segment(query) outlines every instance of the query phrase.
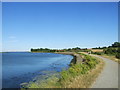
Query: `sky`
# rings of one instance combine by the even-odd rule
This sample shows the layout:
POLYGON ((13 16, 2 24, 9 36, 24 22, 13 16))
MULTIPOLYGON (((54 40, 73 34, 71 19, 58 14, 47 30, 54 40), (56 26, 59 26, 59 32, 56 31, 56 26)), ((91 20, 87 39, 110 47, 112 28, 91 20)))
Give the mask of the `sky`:
POLYGON ((55 2, 24 2, 4 2, 2 5, 2 45, 3 43, 2 51, 28 51, 32 48, 59 48, 57 49, 66 48, 78 47, 83 48, 89 48, 103 46, 108 46, 112 44, 117 41, 118 41, 118 3, 116 2, 55 2))

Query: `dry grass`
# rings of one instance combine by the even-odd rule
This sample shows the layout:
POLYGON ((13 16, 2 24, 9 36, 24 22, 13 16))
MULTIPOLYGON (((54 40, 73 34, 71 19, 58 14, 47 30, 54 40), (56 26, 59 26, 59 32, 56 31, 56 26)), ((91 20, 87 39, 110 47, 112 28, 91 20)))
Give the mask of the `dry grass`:
POLYGON ((94 83, 96 79, 99 75, 101 72, 103 68, 105 63, 101 60, 99 58, 100 62, 96 67, 96 68, 91 70, 86 74, 78 76, 73 79, 72 80, 71 82, 67 83, 65 83, 65 88, 91 88, 92 84, 94 83))
POLYGON ((101 56, 109 59, 119 63, 120 65, 120 59, 118 59, 114 56, 110 55, 112 56, 103 54, 102 56, 101 54, 101 56))
POLYGON ((96 52, 103 52, 103 49, 91 49, 91 51, 96 52))

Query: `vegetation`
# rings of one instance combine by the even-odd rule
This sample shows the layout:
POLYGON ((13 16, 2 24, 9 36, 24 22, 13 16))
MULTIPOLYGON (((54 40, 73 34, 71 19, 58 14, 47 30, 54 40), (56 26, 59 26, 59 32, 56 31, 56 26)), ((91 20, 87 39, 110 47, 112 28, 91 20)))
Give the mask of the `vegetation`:
POLYGON ((54 49, 42 48, 35 49, 31 48, 31 52, 74 52, 83 51, 87 51, 87 48, 83 49, 82 49, 78 47, 74 48, 70 48, 66 49, 54 49))
POLYGON ((101 52, 92 52, 92 54, 103 55, 105 53, 101 52))
MULTIPOLYGON (((97 59, 88 55, 83 54, 79 54, 82 56, 83 60, 83 62, 78 64, 72 64, 72 66, 67 70, 63 70, 60 74, 60 78, 59 78, 54 75, 51 77, 44 81, 31 82, 25 87, 30 88, 64 88, 69 87, 70 84, 75 81, 75 77, 76 79, 79 75, 80 76, 82 80, 83 78, 85 79, 85 77, 82 76, 85 75, 90 75, 88 74, 89 72, 89 71, 94 69, 99 62, 100 64, 100 60, 97 59)), ((88 86, 87 82, 89 82, 85 80, 82 81, 78 81, 80 82, 84 82, 85 81, 86 83, 87 84, 83 83, 86 85, 82 85, 86 87, 88 86)), ((90 76, 89 80, 90 82, 91 81, 90 77, 91 78, 90 76)), ((91 83, 88 84, 91 85, 91 83)), ((87 78, 89 77, 86 77, 86 79, 87 78)))
POLYGON ((120 59, 120 53, 117 53, 116 56, 116 58, 120 59))
POLYGON ((91 51, 89 49, 85 48, 82 49, 78 47, 74 48, 70 48, 66 49, 53 49, 43 48, 39 48, 35 49, 31 48, 31 52, 77 52, 81 51, 82 52, 86 52, 91 51))
POLYGON ((71 81, 71 78, 73 78, 79 75, 87 73, 89 70, 95 68, 96 64, 100 63, 99 62, 99 61, 92 57, 88 55, 83 54, 81 55, 84 55, 84 62, 79 64, 73 65, 67 70, 66 71, 62 71, 61 73, 61 77, 60 81, 62 82, 71 81))
POLYGON ((109 46, 105 48, 104 47, 102 52, 91 52, 94 54, 101 55, 105 54, 110 56, 114 56, 119 59, 120 59, 120 42, 115 42, 115 43, 110 46, 109 46))
POLYGON ((120 47, 120 42, 113 42, 115 43, 111 45, 113 46, 109 46, 109 48, 112 47, 116 48, 120 47))
POLYGON ((32 47, 31 52, 55 52, 57 51, 53 49, 43 48, 33 49, 32 47))
POLYGON ((94 49, 104 49, 108 47, 97 47, 95 48, 91 48, 94 49))

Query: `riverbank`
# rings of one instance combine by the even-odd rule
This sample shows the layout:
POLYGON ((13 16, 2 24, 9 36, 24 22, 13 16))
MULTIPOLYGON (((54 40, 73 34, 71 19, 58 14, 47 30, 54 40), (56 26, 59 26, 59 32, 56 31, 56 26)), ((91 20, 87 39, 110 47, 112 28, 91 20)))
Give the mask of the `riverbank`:
POLYGON ((87 88, 91 87, 91 86, 98 76, 101 71, 102 71, 104 64, 104 63, 101 59, 89 56, 90 55, 81 54, 70 52, 61 52, 58 54, 65 54, 74 55, 76 58, 76 62, 77 62, 76 64, 72 64, 69 68, 68 70, 64 70, 61 72, 60 73, 60 77, 56 77, 55 73, 51 78, 50 76, 47 80, 43 81, 39 81, 39 80, 36 82, 31 82, 25 87, 30 88, 87 88))
POLYGON ((59 54, 72 55, 73 56, 73 60, 72 58, 71 63, 76 64, 78 64, 82 62, 83 61, 82 57, 78 54, 74 52, 55 52, 55 53, 59 54))

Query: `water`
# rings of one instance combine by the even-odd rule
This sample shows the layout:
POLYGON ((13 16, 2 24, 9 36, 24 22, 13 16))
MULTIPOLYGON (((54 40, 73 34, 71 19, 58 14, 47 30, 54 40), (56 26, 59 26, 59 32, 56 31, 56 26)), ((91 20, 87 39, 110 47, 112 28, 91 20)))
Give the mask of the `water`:
POLYGON ((40 78, 40 75, 44 75, 43 71, 51 71, 58 72, 62 70, 62 69, 66 69, 68 68, 71 61, 73 57, 69 55, 56 54, 52 53, 38 53, 22 52, 10 52, 8 53, 3 53, 2 58, 3 72, 2 70, 3 78, 2 76, 3 82, 2 80, 3 84, 3 88, 19 88, 21 83, 28 82, 32 80, 32 79, 38 75, 39 75, 40 78))

